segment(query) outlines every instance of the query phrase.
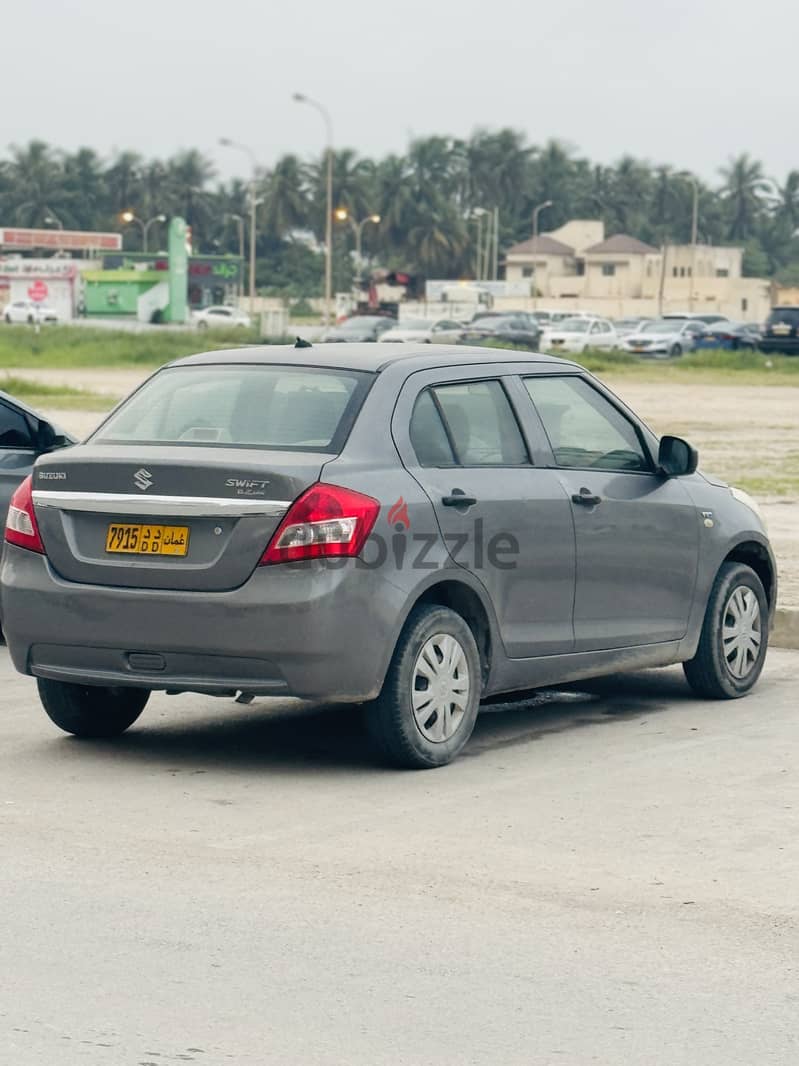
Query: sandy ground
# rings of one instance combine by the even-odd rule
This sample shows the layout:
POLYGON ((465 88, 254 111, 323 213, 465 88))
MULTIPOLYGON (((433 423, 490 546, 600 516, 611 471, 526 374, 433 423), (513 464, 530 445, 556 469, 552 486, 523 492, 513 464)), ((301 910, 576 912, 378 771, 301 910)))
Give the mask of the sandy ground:
MULTIPOLYGON (((780 601, 783 606, 799 606, 799 496, 793 488, 799 478, 799 388, 786 386, 717 385, 663 382, 643 383, 609 375, 605 378, 618 395, 659 433, 671 432, 684 436, 699 448, 703 469, 717 474, 733 483, 743 480, 763 485, 752 489, 764 510, 780 568, 780 601), (782 484, 780 496, 774 489, 782 484)), ((81 370, 33 370, 26 368, 7 372, 52 385, 63 384, 95 391, 116 399, 137 386, 150 371, 89 369, 81 370)), ((46 409, 46 415, 80 437, 86 435, 102 417, 95 411, 46 409)))

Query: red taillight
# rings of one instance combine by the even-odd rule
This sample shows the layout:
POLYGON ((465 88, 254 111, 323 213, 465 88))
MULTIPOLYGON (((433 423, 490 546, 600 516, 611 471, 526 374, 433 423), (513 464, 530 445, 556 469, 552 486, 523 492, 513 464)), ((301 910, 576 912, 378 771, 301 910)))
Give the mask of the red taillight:
POLYGON ((317 483, 305 491, 293 504, 281 522, 261 560, 260 565, 335 556, 354 557, 359 555, 374 525, 380 510, 380 503, 371 497, 339 486, 317 483))
POLYGON ((18 487, 11 498, 8 511, 5 534, 6 541, 13 544, 41 554, 46 553, 40 536, 32 499, 32 479, 29 474, 18 487))

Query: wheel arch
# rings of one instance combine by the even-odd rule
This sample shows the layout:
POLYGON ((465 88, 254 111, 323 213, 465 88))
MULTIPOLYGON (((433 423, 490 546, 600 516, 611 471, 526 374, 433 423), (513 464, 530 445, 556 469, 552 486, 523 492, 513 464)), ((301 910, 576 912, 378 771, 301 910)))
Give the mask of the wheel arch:
POLYGON ((727 554, 721 562, 738 562, 749 566, 758 576, 763 584, 770 612, 773 613, 776 596, 776 573, 773 560, 767 548, 760 541, 746 540, 736 544, 727 554))
POLYGON ((418 596, 410 607, 408 614, 418 606, 427 605, 447 607, 462 617, 472 631, 480 655, 483 689, 487 687, 497 649, 497 642, 494 637, 494 625, 492 617, 483 597, 469 584, 456 577, 449 576, 430 585, 418 596))

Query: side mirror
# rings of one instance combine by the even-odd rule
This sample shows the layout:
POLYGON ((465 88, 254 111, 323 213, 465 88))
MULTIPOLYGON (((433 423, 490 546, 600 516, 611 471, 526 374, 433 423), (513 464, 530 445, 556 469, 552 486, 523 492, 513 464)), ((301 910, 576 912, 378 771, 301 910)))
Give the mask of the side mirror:
POLYGON ((667 435, 661 438, 658 456, 658 469, 661 474, 667 477, 676 477, 690 475, 696 471, 698 463, 698 451, 682 438, 667 435))

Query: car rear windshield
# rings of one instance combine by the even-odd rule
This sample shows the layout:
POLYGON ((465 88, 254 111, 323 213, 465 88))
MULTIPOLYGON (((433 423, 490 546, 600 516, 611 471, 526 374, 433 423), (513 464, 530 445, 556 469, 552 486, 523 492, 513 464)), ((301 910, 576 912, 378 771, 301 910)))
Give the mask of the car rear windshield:
POLYGON ((776 308, 771 311, 768 317, 766 324, 770 326, 779 323, 785 323, 794 326, 799 326, 799 307, 789 307, 787 308, 776 308))
POLYGON ((224 365, 172 367, 162 370, 142 386, 89 438, 96 443, 209 445, 334 452, 341 450, 373 375, 354 371, 301 366, 249 365, 224 365))

